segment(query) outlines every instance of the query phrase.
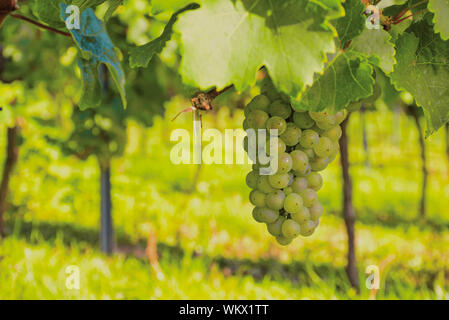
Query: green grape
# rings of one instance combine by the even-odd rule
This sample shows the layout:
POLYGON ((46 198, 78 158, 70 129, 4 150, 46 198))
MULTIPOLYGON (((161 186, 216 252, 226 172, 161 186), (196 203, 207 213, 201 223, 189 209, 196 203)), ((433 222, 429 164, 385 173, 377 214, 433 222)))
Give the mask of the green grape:
POLYGON ((282 225, 285 220, 285 218, 281 216, 279 216, 279 217, 275 222, 267 224, 267 229, 269 233, 273 236, 277 237, 282 235, 282 225))
POLYGON ((327 117, 329 114, 329 112, 327 111, 323 111, 319 112, 311 111, 310 109, 309 114, 309 115, 313 120, 318 121, 326 121, 327 117))
POLYGON ((309 220, 305 223, 300 225, 300 233, 301 235, 306 237, 312 235, 314 232, 316 227, 316 223, 310 220, 309 220))
POLYGON ((313 119, 311 118, 307 112, 294 112, 293 119, 294 122, 296 126, 302 129, 308 129, 312 127, 315 123, 313 119))
POLYGON ((282 154, 286 151, 286 146, 282 139, 278 138, 279 139, 269 138, 268 142, 267 140, 267 145, 266 147, 267 151, 267 155, 270 155, 271 153, 271 149, 276 147, 277 145, 277 152, 278 156, 282 154), (277 144, 276 146, 276 142, 277 140, 277 144))
POLYGON ((302 207, 301 210, 295 213, 291 213, 291 218, 296 222, 300 224, 302 224, 306 222, 311 219, 311 215, 309 209, 306 207, 302 207))
POLYGON ((317 157, 311 162, 310 163, 312 171, 321 171, 325 169, 329 163, 329 158, 326 157, 324 158, 317 157))
POLYGON ((259 207, 255 207, 252 212, 253 219, 258 222, 261 223, 263 222, 261 216, 261 209, 263 208, 259 207))
POLYGON ((331 155, 333 151, 334 145, 331 139, 327 137, 321 137, 318 142, 314 147, 314 151, 317 156, 322 158, 327 157, 331 155))
POLYGON ((259 207, 264 207, 266 204, 265 200, 266 198, 266 194, 258 190, 253 190, 250 192, 249 199, 250 201, 254 206, 259 207))
POLYGON ((332 141, 336 142, 341 138, 342 132, 341 127, 338 125, 331 128, 331 129, 324 132, 323 132, 322 136, 331 139, 332 141))
POLYGON ((261 110, 254 110, 249 113, 247 118, 248 122, 248 124, 251 128, 258 129, 265 129, 266 127, 266 123, 269 118, 269 115, 265 112, 261 110))
MULTIPOLYGON (((317 201, 317 195, 315 191, 312 189, 308 188, 306 189, 301 191, 299 194, 301 197, 303 201, 303 205, 309 208, 313 206, 317 201)), ((284 204, 284 208, 287 201, 287 197, 284 204)))
POLYGON ((298 177, 306 177, 311 173, 312 169, 311 164, 309 163, 305 170, 301 171, 295 171, 295 175, 298 177))
POLYGON ((291 243, 293 239, 284 237, 285 236, 278 236, 280 237, 276 237, 276 241, 279 242, 277 243, 283 246, 286 246, 291 243))
POLYGON ((313 150, 314 149, 310 149, 302 147, 299 143, 295 148, 295 150, 299 150, 303 152, 307 155, 309 162, 314 159, 316 155, 315 154, 313 150))
POLYGON ((273 192, 266 195, 265 202, 267 207, 274 210, 280 210, 283 208, 285 197, 286 197, 284 192, 280 190, 277 190, 273 192))
POLYGON ((292 187, 290 186, 285 188, 284 187, 283 191, 286 196, 294 192, 292 187))
POLYGON ((253 170, 254 171, 249 172, 246 177, 246 183, 248 187, 252 189, 256 189, 257 187, 257 183, 259 176, 258 172, 253 170))
POLYGON ((278 116, 284 119, 287 119, 291 114, 292 110, 289 104, 288 104, 281 100, 276 100, 268 107, 269 113, 273 116, 278 116))
POLYGON ((300 191, 304 190, 308 187, 308 183, 305 177, 295 177, 291 185, 292 191, 298 194, 300 193, 300 191))
POLYGON ((258 180, 257 187, 258 190, 264 193, 270 193, 275 191, 275 190, 270 184, 268 180, 268 176, 266 175, 261 175, 258 180))
POLYGON ((307 185, 312 189, 315 191, 319 191, 323 185, 323 179, 321 175, 319 173, 315 172, 312 172, 306 177, 307 181, 307 185))
POLYGON ((271 102, 268 97, 262 94, 257 96, 256 96, 248 103, 247 108, 249 108, 249 111, 260 110, 264 111, 264 112, 268 113, 268 108, 271 102))
POLYGON ((336 123, 339 124, 341 124, 343 122, 347 115, 347 111, 348 110, 344 109, 339 111, 335 114, 336 119, 336 123))
POLYGON ((260 209, 260 217, 262 221, 263 222, 268 223, 272 223, 276 221, 279 217, 279 212, 265 207, 264 207, 260 209))
POLYGON ((296 237, 300 234, 301 229, 299 224, 296 222, 290 219, 288 219, 284 221, 281 228, 282 234, 284 237, 292 239, 296 237))
POLYGON ((269 183, 271 187, 278 189, 282 189, 288 186, 290 178, 289 174, 288 173, 284 173, 282 174, 278 174, 270 175, 268 178, 269 183))
POLYGON ((290 154, 286 153, 283 153, 279 155, 278 160, 278 168, 277 173, 281 174, 284 173, 288 173, 292 168, 293 163, 290 154))
POLYGON ((308 129, 307 129, 303 131, 301 136, 299 140, 300 145, 305 148, 310 149, 311 149, 317 144, 319 140, 319 136, 318 133, 312 130, 308 129))
MULTIPOLYGON (((323 121, 318 121, 317 120, 316 125, 319 129, 321 129, 321 133, 325 131, 328 130, 332 129, 335 125, 336 127, 336 121, 335 121, 332 123, 327 122, 323 121)), ((316 132, 318 132, 320 133, 319 131, 316 132)))
POLYGON ((299 194, 295 193, 291 193, 285 197, 284 204, 284 209, 289 213, 295 213, 300 211, 303 206, 303 200, 301 196, 299 194))
POLYGON ((290 154, 292 161, 292 168, 294 171, 298 171, 302 172, 302 171, 306 170, 307 166, 308 166, 309 162, 307 155, 302 151, 298 150, 293 150, 290 154))
POLYGON ((297 127, 292 123, 288 123, 286 129, 282 135, 280 136, 287 146, 295 146, 299 142, 301 135, 301 129, 297 127))
MULTIPOLYGON (((278 130, 278 135, 280 135, 286 131, 287 125, 286 121, 282 118, 277 116, 272 116, 274 117, 269 118, 266 123, 266 128, 267 130, 276 129, 278 130)), ((270 134, 269 130, 266 134, 270 134)))
POLYGON ((321 204, 317 201, 313 206, 309 208, 310 214, 310 218, 314 221, 318 221, 321 216, 323 212, 323 208, 321 204))

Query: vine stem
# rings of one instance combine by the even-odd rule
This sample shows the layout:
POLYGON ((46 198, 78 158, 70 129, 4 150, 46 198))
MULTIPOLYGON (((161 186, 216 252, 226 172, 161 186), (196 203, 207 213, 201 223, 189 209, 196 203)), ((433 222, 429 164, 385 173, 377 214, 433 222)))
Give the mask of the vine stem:
POLYGON ((61 31, 51 27, 45 25, 41 23, 24 16, 19 14, 10 14, 10 16, 16 19, 22 20, 32 24, 38 27, 55 33, 66 37, 72 38, 71 34, 66 32, 61 31))
POLYGON ((403 21, 409 18, 424 12, 425 12, 429 11, 426 9, 422 9, 424 10, 421 10, 415 13, 416 14, 411 14, 398 20, 394 20, 393 24, 398 24, 403 21))

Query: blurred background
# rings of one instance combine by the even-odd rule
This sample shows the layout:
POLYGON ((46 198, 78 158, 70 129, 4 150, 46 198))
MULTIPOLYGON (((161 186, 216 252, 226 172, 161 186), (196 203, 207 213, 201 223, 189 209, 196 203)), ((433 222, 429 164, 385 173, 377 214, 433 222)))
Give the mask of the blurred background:
MULTIPOLYGON (((0 159, 2 174, 0 208, 4 218, 4 237, 0 243, 0 299, 368 299, 449 299, 449 155, 447 126, 425 140, 425 121, 409 96, 396 94, 378 77, 382 93, 351 114, 348 125, 350 172, 353 184, 353 199, 356 215, 356 250, 361 292, 352 288, 346 274, 347 237, 342 211, 342 176, 339 156, 324 172, 324 186, 318 195, 325 209, 319 228, 310 238, 299 238, 287 247, 279 247, 263 226, 252 219, 245 177, 251 165, 175 165, 170 162, 171 130, 182 128, 192 131, 192 114, 183 114, 175 122, 170 121, 178 112, 188 107, 195 89, 183 86, 177 74, 180 58, 175 35, 158 58, 154 58, 147 69, 127 69, 127 48, 133 44, 143 44, 159 35, 170 16, 163 14, 144 16, 135 12, 152 12, 146 1, 134 0, 127 7, 122 6, 108 24, 108 31, 115 44, 122 49, 127 82, 128 108, 123 110, 115 92, 110 92, 101 108, 82 111, 76 105, 81 93, 80 73, 76 64, 76 49, 70 40, 12 19, 7 20, 0 32, 0 159), (115 242, 112 255, 100 250, 100 211, 107 211, 109 190, 115 242), (68 266, 78 266, 80 271, 80 290, 69 289, 66 285, 68 266), (366 287, 366 268, 373 265, 380 270, 380 289, 366 287)), ((203 128, 229 129, 242 127, 243 107, 260 90, 256 87, 247 92, 227 92, 216 99, 213 110, 203 114, 203 128)))

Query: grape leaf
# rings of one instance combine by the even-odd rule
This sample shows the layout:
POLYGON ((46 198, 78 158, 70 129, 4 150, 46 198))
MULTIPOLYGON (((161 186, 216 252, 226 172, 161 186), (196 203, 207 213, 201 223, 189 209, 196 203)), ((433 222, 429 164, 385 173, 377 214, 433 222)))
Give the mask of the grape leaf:
POLYGON ((424 113, 427 121, 427 137, 437 130, 449 120, 449 41, 443 41, 439 35, 434 33, 432 27, 425 20, 414 24, 399 37, 396 43, 397 51, 396 55, 397 63, 393 71, 390 75, 392 82, 398 90, 405 90, 409 92, 414 96, 416 103, 424 109, 424 113))
POLYGON ((186 11, 196 9, 200 6, 198 4, 192 3, 173 14, 160 36, 146 44, 132 48, 129 53, 130 55, 130 65, 132 68, 139 67, 147 67, 150 61, 155 54, 161 53, 167 42, 170 40, 173 33, 173 24, 178 20, 178 15, 186 11))
POLYGON ((449 40, 449 0, 429 0, 428 7, 429 11, 434 13, 434 26, 435 32, 440 34, 443 40, 449 40))
POLYGON ((107 1, 108 0, 72 0, 72 5, 75 5, 79 7, 81 12, 88 8, 94 7, 99 5, 107 1))
POLYGON ((331 4, 340 1, 328 1, 324 2, 301 0, 292 1, 252 0, 209 0, 198 10, 185 13, 175 25, 175 29, 181 34, 182 50, 181 74, 185 83, 204 89, 212 87, 223 88, 232 83, 240 92, 255 83, 257 71, 265 64, 276 87, 293 97, 299 98, 305 86, 312 83, 314 74, 323 70, 327 54, 335 51, 334 37, 337 33, 328 21, 328 15, 334 16, 335 12, 331 4))
POLYGON ((374 57, 377 65, 387 74, 391 73, 396 62, 395 57, 395 50, 394 45, 391 41, 391 37, 389 33, 382 29, 371 29, 365 28, 361 35, 353 40, 350 48, 357 51, 365 54, 368 56, 374 57))
POLYGON ((108 0, 109 6, 103 18, 106 23, 110 18, 111 18, 113 14, 121 4, 122 4, 123 0, 108 0))
MULTIPOLYGON (((79 63, 83 76, 84 93, 79 106, 84 109, 97 106, 101 100, 97 95, 101 96, 98 90, 99 86, 98 81, 98 67, 102 64, 106 65, 121 96, 123 107, 126 108, 125 75, 116 52, 116 48, 111 41, 106 31, 104 23, 96 17, 94 12, 90 7, 81 13, 80 29, 71 29, 70 31, 81 53, 81 60, 79 63)), ((66 4, 61 4, 61 14, 63 17, 67 6, 66 4)))
POLYGON ((53 27, 58 28, 63 28, 66 24, 64 22, 65 16, 61 20, 60 11, 60 4, 61 0, 35 0, 32 4, 31 8, 34 15, 41 21, 53 27))
POLYGON ((367 57, 359 52, 351 51, 346 52, 341 52, 326 68, 323 74, 316 79, 312 86, 306 89, 302 99, 299 103, 292 103, 295 110, 311 110, 320 111, 326 108, 334 112, 336 112, 346 107, 350 102, 357 101, 363 98, 370 97, 373 93, 373 86, 375 82, 373 75, 373 66, 367 57))
POLYGON ((152 13, 155 14, 168 11, 171 12, 175 12, 183 8, 192 3, 200 3, 200 0, 152 0, 151 3, 152 9, 152 13))
POLYGON ((340 47, 342 48, 351 40, 360 35, 365 27, 365 20, 366 18, 363 14, 365 7, 360 0, 347 0, 343 5, 345 12, 345 16, 335 20, 334 25, 337 31, 339 37, 340 43, 340 47))

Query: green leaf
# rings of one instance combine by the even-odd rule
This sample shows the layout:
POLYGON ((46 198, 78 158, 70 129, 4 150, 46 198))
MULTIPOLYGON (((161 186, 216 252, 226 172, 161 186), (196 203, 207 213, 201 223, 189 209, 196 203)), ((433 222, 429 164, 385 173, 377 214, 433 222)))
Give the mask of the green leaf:
POLYGON ((200 3, 201 0, 194 1, 192 0, 152 0, 151 3, 152 9, 152 13, 155 14, 162 12, 174 12, 178 11, 183 8, 192 3, 200 3))
MULTIPOLYGON (((212 87, 223 88, 233 83, 238 91, 242 91, 255 83, 257 72, 262 66, 266 66, 276 87, 294 98, 299 98, 305 87, 313 82, 314 74, 323 70, 327 54, 335 51, 334 37, 337 33, 328 21, 328 15, 334 16, 336 12, 319 1, 298 0, 294 1, 252 0, 213 0, 206 3, 198 10, 184 14, 174 28, 181 33, 183 59, 181 63, 181 75, 186 83, 204 89, 212 87)), ((333 4, 337 1, 325 1, 333 4)))
POLYGON ((130 65, 132 68, 141 67, 147 67, 150 61, 155 54, 161 53, 167 42, 171 39, 173 32, 173 24, 178 20, 178 15, 184 12, 189 10, 193 10, 199 8, 199 5, 192 3, 173 14, 169 21, 165 27, 161 35, 157 38, 144 45, 135 47, 130 50, 130 65))
POLYGON ((106 23, 112 16, 119 6, 122 4, 123 0, 109 0, 108 2, 109 6, 103 18, 106 23))
POLYGON ((428 7, 429 11, 434 13, 434 28, 436 33, 440 33, 442 40, 449 40, 449 0, 429 0, 428 7))
POLYGON ((356 37, 362 33, 365 28, 365 20, 366 18, 363 14, 365 7, 360 0, 347 0, 343 5, 345 12, 345 16, 338 19, 334 22, 334 24, 338 34, 340 42, 340 47, 343 48, 348 42, 356 37))
POLYGON ((449 120, 449 41, 443 41, 440 36, 434 33, 432 26, 424 21, 414 24, 404 33, 399 37, 396 43, 397 51, 396 57, 397 61, 394 70, 390 75, 392 82, 398 90, 405 90, 409 92, 414 96, 416 103, 424 109, 424 113, 427 121, 427 135, 431 134, 437 130, 449 120))
POLYGON ((31 9, 32 7, 33 14, 41 21, 53 27, 58 28, 62 28, 66 26, 64 22, 65 16, 63 16, 61 20, 60 10, 60 6, 61 0, 35 0, 32 4, 31 9))
MULTIPOLYGON (((80 67, 83 74, 84 84, 84 94, 80 104, 81 109, 98 106, 101 99, 101 92, 98 92, 98 80, 94 81, 93 78, 98 79, 98 67, 102 64, 106 65, 121 96, 123 107, 126 108, 125 75, 116 52, 116 48, 111 41, 106 31, 104 23, 96 17, 94 12, 90 7, 81 13, 80 30, 75 29, 69 30, 71 33, 81 53, 80 67)), ((67 5, 61 3, 61 13, 63 16, 67 5)))
POLYGON ((389 33, 382 29, 371 29, 365 28, 361 35, 354 39, 351 45, 351 49, 365 54, 374 58, 377 66, 378 66, 387 74, 391 73, 396 62, 395 57, 395 50, 394 45, 391 41, 391 37, 389 33))
POLYGON ((79 7, 81 12, 88 8, 94 7, 99 5, 107 1, 108 0, 73 0, 71 5, 75 5, 79 7))
POLYGON ((371 96, 373 93, 373 86, 375 82, 373 75, 373 67, 368 59, 365 55, 352 51, 340 53, 327 67, 322 75, 317 78, 311 87, 306 90, 300 103, 293 103, 293 107, 297 110, 311 110, 320 111, 326 108, 334 112, 336 112, 348 106, 349 103, 371 96))

